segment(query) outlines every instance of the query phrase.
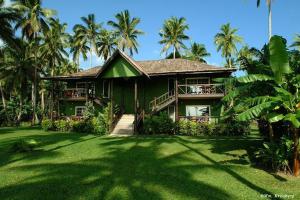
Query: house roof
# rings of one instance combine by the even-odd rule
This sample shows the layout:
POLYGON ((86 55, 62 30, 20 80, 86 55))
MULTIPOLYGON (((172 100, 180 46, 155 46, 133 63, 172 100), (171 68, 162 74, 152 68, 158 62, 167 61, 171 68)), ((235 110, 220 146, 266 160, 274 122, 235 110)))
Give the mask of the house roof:
POLYGON ((198 73, 209 72, 213 73, 220 72, 231 72, 235 71, 235 69, 231 69, 219 67, 214 66, 203 63, 197 61, 193 61, 185 59, 161 59, 163 60, 143 61, 137 61, 137 62, 150 76, 161 75, 173 74, 190 73, 198 73))
POLYGON ((99 66, 95 67, 79 72, 64 76, 48 77, 44 79, 74 79, 93 78, 97 78, 109 65, 119 54, 122 57, 134 67, 140 74, 148 77, 153 76, 165 75, 180 74, 190 74, 213 73, 230 73, 237 70, 234 68, 229 69, 227 68, 219 67, 196 61, 193 61, 185 59, 163 59, 159 60, 139 61, 134 60, 130 57, 120 50, 116 50, 114 53, 103 66, 99 66))

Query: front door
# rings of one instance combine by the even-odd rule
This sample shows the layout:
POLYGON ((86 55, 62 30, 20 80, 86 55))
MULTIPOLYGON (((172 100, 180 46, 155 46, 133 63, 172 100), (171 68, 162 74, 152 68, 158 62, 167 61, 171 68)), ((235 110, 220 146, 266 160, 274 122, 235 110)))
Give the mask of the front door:
POLYGON ((169 78, 168 81, 168 91, 170 92, 174 90, 175 88, 175 79, 173 78, 169 78))

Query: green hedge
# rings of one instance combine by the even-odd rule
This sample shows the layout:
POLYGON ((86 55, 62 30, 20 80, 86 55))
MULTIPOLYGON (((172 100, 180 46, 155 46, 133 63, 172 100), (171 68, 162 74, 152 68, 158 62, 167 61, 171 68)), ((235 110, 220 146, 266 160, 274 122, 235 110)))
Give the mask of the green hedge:
POLYGON ((249 123, 232 120, 224 122, 216 123, 200 123, 193 121, 192 121, 185 119, 181 119, 177 125, 177 133, 182 135, 201 136, 239 136, 248 135, 250 132, 250 128, 249 123))

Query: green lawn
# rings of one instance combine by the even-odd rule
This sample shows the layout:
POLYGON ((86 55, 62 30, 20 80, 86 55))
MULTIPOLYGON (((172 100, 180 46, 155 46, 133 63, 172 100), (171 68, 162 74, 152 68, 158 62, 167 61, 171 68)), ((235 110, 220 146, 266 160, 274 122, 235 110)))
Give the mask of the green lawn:
POLYGON ((45 132, 38 129, 23 128, 17 129, 3 127, 0 131, 0 199, 44 199, 156 199, 211 199, 215 200, 234 199, 265 199, 260 197, 261 194, 294 194, 296 199, 300 199, 300 178, 273 175, 250 165, 249 156, 255 146, 259 144, 260 140, 254 137, 250 138, 215 138, 193 137, 163 136, 125 137, 121 138, 113 137, 99 137, 92 135, 86 135, 67 133, 45 132), (22 138, 33 138, 41 143, 41 147, 32 153, 22 154, 14 154, 10 152, 9 148, 13 142, 22 138))

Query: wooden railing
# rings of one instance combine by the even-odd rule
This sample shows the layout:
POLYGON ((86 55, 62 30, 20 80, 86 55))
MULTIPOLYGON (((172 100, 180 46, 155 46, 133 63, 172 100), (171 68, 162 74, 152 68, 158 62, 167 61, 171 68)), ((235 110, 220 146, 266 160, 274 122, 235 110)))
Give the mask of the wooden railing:
POLYGON ((68 88, 64 90, 63 90, 60 96, 60 98, 65 99, 81 99, 90 98, 95 96, 94 94, 94 90, 90 89, 82 88, 68 88))
POLYGON ((175 97, 175 91, 173 90, 170 91, 158 97, 155 97, 154 100, 151 101, 149 105, 151 110, 153 111, 154 110, 161 105, 162 105, 170 100, 175 97))
POLYGON ((179 119, 182 120, 188 120, 200 123, 208 123, 212 122, 214 123, 218 123, 220 119, 220 117, 214 116, 179 116, 179 119))
POLYGON ((209 95, 224 95, 225 93, 224 85, 220 84, 181 84, 183 85, 178 85, 178 95, 197 95, 199 96, 204 95, 202 96, 209 95))
POLYGON ((145 111, 143 110, 139 110, 136 117, 136 121, 134 121, 135 133, 137 133, 140 128, 143 121, 144 121, 145 115, 145 111))

